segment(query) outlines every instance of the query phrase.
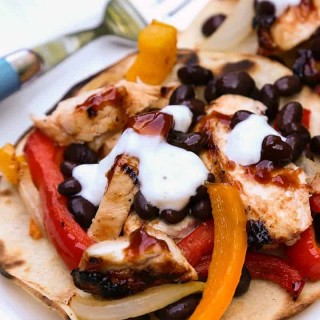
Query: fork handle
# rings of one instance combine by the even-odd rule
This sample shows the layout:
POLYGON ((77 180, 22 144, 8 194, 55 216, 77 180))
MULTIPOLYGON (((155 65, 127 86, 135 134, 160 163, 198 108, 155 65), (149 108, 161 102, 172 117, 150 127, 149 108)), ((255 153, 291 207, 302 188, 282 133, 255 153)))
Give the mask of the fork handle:
POLYGON ((26 82, 38 74, 42 73, 50 69, 59 63, 85 45, 102 34, 107 34, 104 28, 99 27, 94 29, 78 32, 60 37, 33 48, 32 50, 28 49, 22 49, 9 54, 1 58, 0 59, 0 101, 12 94, 20 89, 22 84, 26 82))
POLYGON ((40 57, 34 52, 30 50, 25 49, 21 49, 5 56, 6 57, 0 58, 0 101, 16 91, 20 89, 21 85, 32 78, 41 71, 42 61, 40 57))

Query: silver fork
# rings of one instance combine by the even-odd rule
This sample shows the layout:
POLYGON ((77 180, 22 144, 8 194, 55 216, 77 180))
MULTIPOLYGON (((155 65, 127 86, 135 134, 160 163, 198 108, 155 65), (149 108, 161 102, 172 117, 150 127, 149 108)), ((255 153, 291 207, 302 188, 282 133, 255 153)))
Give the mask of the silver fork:
POLYGON ((112 0, 111 0, 106 7, 103 19, 99 25, 93 29, 85 30, 63 36, 56 39, 30 49, 22 49, 7 55, 0 59, 0 100, 1 100, 20 89, 22 85, 36 76, 49 70, 87 44, 98 37, 105 35, 114 35, 132 41, 136 40, 141 29, 153 18, 165 21, 169 21, 179 12, 196 0, 112 0))

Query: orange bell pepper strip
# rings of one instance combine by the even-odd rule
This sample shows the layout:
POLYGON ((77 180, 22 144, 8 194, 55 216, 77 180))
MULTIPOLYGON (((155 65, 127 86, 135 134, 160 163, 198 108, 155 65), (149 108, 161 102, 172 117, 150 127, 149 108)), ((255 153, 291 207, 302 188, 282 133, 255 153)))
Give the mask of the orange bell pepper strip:
POLYGON ((24 160, 22 156, 16 156, 14 146, 8 143, 1 148, 0 149, 0 170, 9 182, 13 184, 17 184, 18 183, 19 175, 19 163, 24 160))
POLYGON ((247 246, 246 223, 246 218, 243 204, 237 189, 233 186, 225 184, 208 184, 207 187, 211 202, 212 210, 214 217, 214 246, 212 260, 210 264, 207 283, 200 303, 189 320, 216 320, 221 318, 226 310, 232 299, 240 278, 245 258, 247 246))
POLYGON ((145 29, 141 31, 138 41, 139 52, 137 57, 133 64, 126 73, 126 79, 135 82, 139 79, 145 83, 153 85, 161 84, 169 74, 176 62, 177 48, 177 30, 173 26, 153 20, 145 29))

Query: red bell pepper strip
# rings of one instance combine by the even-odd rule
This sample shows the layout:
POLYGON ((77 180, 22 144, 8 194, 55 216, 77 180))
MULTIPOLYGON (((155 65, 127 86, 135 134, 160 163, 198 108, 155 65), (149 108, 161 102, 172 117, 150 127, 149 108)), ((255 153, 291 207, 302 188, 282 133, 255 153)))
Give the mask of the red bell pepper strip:
POLYGON ((209 266, 212 259, 212 254, 210 253, 207 254, 201 257, 197 264, 194 267, 199 277, 199 279, 207 279, 208 275, 209 266))
POLYGON ((310 207, 312 212, 315 213, 320 213, 320 194, 313 194, 309 199, 310 207))
POLYGON ((310 123, 311 111, 307 109, 303 108, 302 122, 303 126, 309 130, 310 128, 310 123))
POLYGON ((268 280, 273 282, 279 285, 283 288, 296 300, 301 292, 305 284, 304 278, 299 272, 299 271, 292 266, 286 261, 282 258, 276 256, 259 253, 248 252, 246 256, 245 264, 249 271, 253 279, 259 279, 268 280))
POLYGON ((300 235, 300 239, 293 245, 287 247, 286 252, 288 256, 290 261, 300 272, 303 275, 310 280, 320 280, 320 249, 316 241, 314 228, 315 227, 311 226, 300 235))
POLYGON ((200 261, 201 257, 208 253, 212 253, 214 238, 213 240, 214 228, 214 224, 212 219, 207 221, 203 222, 190 234, 179 242, 177 245, 180 249, 190 264, 194 266, 200 261))
POLYGON ((31 174, 33 180, 40 193, 44 215, 44 225, 49 238, 55 247, 57 251, 65 263, 71 270, 78 266, 84 250, 93 243, 86 233, 75 221, 66 206, 66 198, 57 192, 57 187, 60 182, 63 181, 63 177, 56 162, 57 149, 53 142, 38 130, 30 134, 26 143, 25 150, 24 150, 31 174))

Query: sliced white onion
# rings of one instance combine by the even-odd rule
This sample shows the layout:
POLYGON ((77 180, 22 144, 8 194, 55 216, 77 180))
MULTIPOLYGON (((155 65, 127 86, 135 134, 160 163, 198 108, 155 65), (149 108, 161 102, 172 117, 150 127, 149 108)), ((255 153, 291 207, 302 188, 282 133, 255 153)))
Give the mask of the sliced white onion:
POLYGON ((252 22, 254 15, 254 0, 240 0, 237 5, 235 9, 229 14, 227 18, 223 23, 213 35, 207 38, 200 43, 199 46, 200 49, 208 49, 220 51, 227 51, 240 43, 248 36, 252 30, 252 22))
POLYGON ((78 293, 71 299, 70 306, 79 319, 84 320, 121 320, 133 317, 137 317, 157 310, 162 308, 191 294, 203 291, 206 284, 202 282, 193 281, 182 284, 168 284, 150 288, 142 292, 125 298, 114 300, 98 300, 91 297, 86 297, 78 293))
POLYGON ((19 182, 18 187, 20 195, 25 205, 28 212, 36 224, 40 227, 42 232, 44 233, 45 229, 43 225, 43 212, 41 204, 40 195, 33 182, 31 176, 30 172, 27 165, 22 165, 20 169, 19 176, 19 182))

